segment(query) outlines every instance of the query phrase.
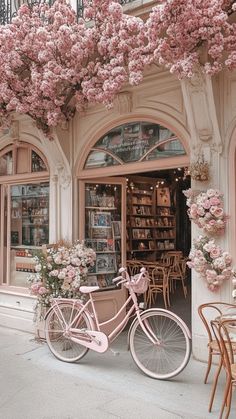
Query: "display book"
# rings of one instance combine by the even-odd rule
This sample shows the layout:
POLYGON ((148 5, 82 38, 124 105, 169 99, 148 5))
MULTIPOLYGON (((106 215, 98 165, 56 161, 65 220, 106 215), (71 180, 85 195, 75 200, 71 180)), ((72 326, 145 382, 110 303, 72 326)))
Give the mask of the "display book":
POLYGON ((88 285, 93 286, 97 285, 101 288, 106 289, 114 288, 113 280, 119 267, 121 258, 121 221, 114 219, 117 210, 113 201, 113 206, 105 207, 98 207, 100 206, 92 207, 90 206, 86 207, 86 222, 88 226, 86 245, 92 248, 96 253, 96 264, 89 270, 88 279, 88 285))
POLYGON ((151 260, 159 258, 163 252, 176 249, 176 236, 175 209, 171 204, 170 190, 163 179, 157 179, 135 176, 129 179, 127 191, 127 199, 129 211, 127 213, 127 259, 149 259, 151 260))

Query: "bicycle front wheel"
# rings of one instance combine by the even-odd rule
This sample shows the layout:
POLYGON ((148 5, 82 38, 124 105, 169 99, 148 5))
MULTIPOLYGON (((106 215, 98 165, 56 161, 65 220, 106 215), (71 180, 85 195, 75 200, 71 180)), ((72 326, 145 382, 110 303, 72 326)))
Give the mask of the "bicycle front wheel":
MULTIPOLYGON (((81 309, 75 305, 66 303, 60 303, 58 307, 52 308, 48 315, 46 319, 45 327, 45 331, 46 341, 49 348, 56 358, 62 361, 71 363, 80 360, 87 353, 89 349, 85 347, 70 340, 70 337, 65 334, 67 325, 71 324, 81 309)), ((83 329, 92 329, 92 325, 90 319, 84 311, 78 318, 73 325, 74 328, 83 329)))
POLYGON ((184 369, 188 362, 191 354, 191 343, 186 329, 176 316, 170 312, 155 309, 145 312, 143 312, 141 316, 145 328, 150 331, 157 338, 158 342, 154 344, 141 327, 138 318, 131 327, 129 340, 130 346, 130 351, 133 359, 136 364, 144 373, 150 377, 163 380, 171 378, 179 374, 184 369))

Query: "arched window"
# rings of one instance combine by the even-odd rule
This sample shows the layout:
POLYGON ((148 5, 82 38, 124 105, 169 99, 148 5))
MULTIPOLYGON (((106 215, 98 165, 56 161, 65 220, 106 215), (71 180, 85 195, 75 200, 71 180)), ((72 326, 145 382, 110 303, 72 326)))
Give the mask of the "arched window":
POLYGON ((115 127, 98 140, 94 147, 91 150, 85 164, 84 169, 98 168, 137 162, 156 160, 176 156, 186 155, 186 151, 180 141, 173 132, 161 125, 147 122, 133 122, 115 127))
POLYGON ((45 160, 41 153, 34 147, 26 143, 17 143, 9 146, 3 149, 0 153, 0 176, 16 175, 18 174, 48 171, 48 168, 45 160))
POLYGON ((0 284, 7 286, 11 286, 24 287, 28 289, 29 284, 27 280, 29 273, 34 273, 35 262, 32 258, 43 245, 49 243, 49 169, 45 158, 41 152, 35 147, 27 143, 16 141, 0 151, 0 185, 1 189, 0 198, 0 284))

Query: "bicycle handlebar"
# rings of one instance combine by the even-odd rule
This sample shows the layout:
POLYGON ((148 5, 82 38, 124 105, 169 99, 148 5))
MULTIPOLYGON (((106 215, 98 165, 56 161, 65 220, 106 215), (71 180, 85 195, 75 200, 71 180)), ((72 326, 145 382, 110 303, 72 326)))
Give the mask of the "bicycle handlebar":
MULTIPOLYGON (((121 273, 121 276, 119 276, 113 279, 113 283, 117 282, 117 284, 116 284, 117 286, 123 283, 133 283, 134 281, 135 280, 131 277, 130 276, 128 272, 127 273, 127 268, 126 268, 123 267, 119 269, 119 273, 121 273), (118 282, 116 281, 120 281, 118 282)), ((136 284, 139 283, 139 282, 145 274, 146 272, 146 268, 144 267, 143 266, 140 270, 139 277, 135 281, 136 284)))

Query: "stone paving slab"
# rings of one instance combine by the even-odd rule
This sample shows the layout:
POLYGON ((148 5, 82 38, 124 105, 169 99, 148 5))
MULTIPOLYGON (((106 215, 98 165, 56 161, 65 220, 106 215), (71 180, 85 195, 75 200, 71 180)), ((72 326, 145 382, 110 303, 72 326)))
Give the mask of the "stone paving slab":
MULTIPOLYGON (((170 381, 160 381, 151 379, 140 372, 133 362, 127 348, 125 332, 113 346, 113 352, 109 351, 102 355, 91 351, 77 364, 64 363, 56 359, 50 352, 45 343, 35 341, 32 335, 18 331, 0 328, 0 369, 1 373, 0 386, 0 419, 128 419, 218 419, 224 386, 224 374, 221 375, 213 411, 210 415, 207 410, 211 388, 211 384, 204 385, 203 381, 206 365, 192 359, 187 367, 181 374, 170 381)), ((230 418, 236 418, 236 399, 234 395, 230 418)))

